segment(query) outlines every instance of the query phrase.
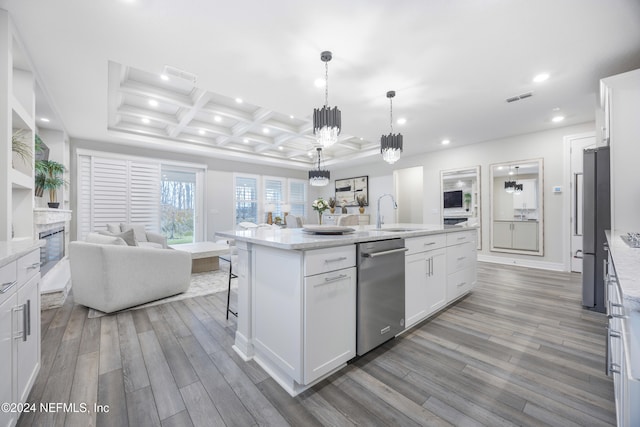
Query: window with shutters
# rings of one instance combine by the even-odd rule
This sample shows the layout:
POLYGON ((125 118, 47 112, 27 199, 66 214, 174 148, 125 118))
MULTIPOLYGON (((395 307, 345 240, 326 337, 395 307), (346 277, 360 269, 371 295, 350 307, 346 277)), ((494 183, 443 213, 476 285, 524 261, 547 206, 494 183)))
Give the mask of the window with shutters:
POLYGON ((238 224, 242 222, 249 222, 258 223, 258 176, 235 176, 235 224, 238 224))

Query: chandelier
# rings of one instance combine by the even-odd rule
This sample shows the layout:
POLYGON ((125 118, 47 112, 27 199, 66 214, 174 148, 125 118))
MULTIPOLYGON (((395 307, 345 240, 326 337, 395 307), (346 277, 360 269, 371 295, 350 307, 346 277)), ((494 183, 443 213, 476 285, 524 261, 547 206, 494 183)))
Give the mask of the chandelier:
POLYGON ((403 149, 403 136, 399 133, 396 135, 393 134, 393 119, 392 100, 395 95, 395 91, 388 91, 386 95, 390 102, 390 127, 391 131, 389 135, 381 135, 381 153, 384 161, 390 164, 392 164, 399 160, 403 149))
POLYGON ((321 156, 322 148, 318 147, 317 150, 318 156, 318 160, 317 169, 310 170, 308 173, 309 178, 309 182, 311 186, 324 186, 328 185, 330 178, 330 172, 327 170, 321 170, 321 156))
POLYGON ((523 184, 521 183, 517 184, 518 178, 518 172, 519 166, 515 166, 516 172, 516 179, 513 191, 514 194, 517 195, 521 194, 523 190, 523 184))
POLYGON ((321 59, 325 64, 325 105, 320 109, 314 109, 313 116, 313 127, 317 142, 322 148, 327 148, 337 142, 341 129, 341 112, 337 107, 331 108, 328 105, 328 63, 332 58, 332 53, 328 51, 321 52, 321 59))
MULTIPOLYGON (((508 177, 504 184, 505 191, 510 194, 514 192, 516 181, 514 181, 509 178, 508 177)), ((511 166, 509 166, 509 175, 512 175, 513 173, 511 170, 511 166)))

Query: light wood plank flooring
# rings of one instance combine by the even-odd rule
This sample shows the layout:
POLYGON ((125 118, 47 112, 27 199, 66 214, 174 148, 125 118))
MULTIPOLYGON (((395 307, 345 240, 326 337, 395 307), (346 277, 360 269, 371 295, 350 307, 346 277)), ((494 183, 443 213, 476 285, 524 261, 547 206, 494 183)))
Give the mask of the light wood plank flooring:
POLYGON ((291 398, 254 362, 245 363, 231 350, 236 319, 225 320, 226 293, 221 293, 88 320, 87 309, 69 298, 62 308, 42 312, 42 368, 30 395, 29 402, 65 402, 89 405, 89 413, 27 413, 18 420, 21 426, 65 425, 70 426, 241 426, 262 425, 325 426, 376 425, 408 426, 423 425, 511 425, 602 426, 615 424, 612 383, 604 374, 606 316, 585 310, 580 305, 580 275, 479 263, 479 285, 469 296, 396 339, 366 355, 296 398, 291 398), (108 406, 109 412, 93 413, 93 404, 108 406))

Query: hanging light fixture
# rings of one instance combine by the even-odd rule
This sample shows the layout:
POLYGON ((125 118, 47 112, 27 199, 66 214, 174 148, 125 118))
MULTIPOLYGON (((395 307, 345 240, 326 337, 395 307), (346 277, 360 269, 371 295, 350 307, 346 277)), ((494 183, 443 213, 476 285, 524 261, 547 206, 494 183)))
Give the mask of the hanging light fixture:
POLYGON ((393 134, 393 119, 392 100, 395 95, 395 91, 388 91, 386 95, 390 102, 390 127, 391 131, 389 135, 381 135, 381 153, 384 161, 390 164, 392 164, 399 160, 403 149, 403 136, 399 133, 396 135, 393 134))
POLYGON ((318 147, 317 149, 318 157, 318 162, 317 169, 310 170, 308 173, 310 185, 315 186, 324 186, 328 185, 330 178, 330 173, 327 169, 323 170, 321 168, 321 156, 322 148, 318 147))
POLYGON ((523 184, 521 183, 519 184, 517 183, 518 179, 518 172, 519 166, 515 166, 516 172, 516 179, 515 181, 513 193, 516 195, 520 195, 522 193, 523 189, 523 184))
MULTIPOLYGON (((504 184, 505 191, 510 194, 514 192, 516 184, 516 181, 514 181, 509 178, 508 177, 504 184)), ((511 170, 511 166, 509 166, 509 175, 512 175, 513 173, 511 170)))
POLYGON ((313 127, 317 142, 322 148, 327 148, 337 142, 341 129, 341 111, 336 107, 330 108, 328 104, 328 63, 332 58, 332 53, 328 51, 321 52, 321 59, 325 64, 325 105, 320 109, 314 109, 313 118, 313 127))

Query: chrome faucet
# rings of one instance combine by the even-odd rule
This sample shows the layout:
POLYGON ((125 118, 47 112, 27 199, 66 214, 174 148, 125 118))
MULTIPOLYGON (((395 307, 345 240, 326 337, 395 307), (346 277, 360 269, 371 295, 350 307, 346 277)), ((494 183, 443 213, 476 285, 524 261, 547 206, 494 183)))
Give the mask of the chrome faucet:
POLYGON ((380 202, 383 197, 388 196, 390 197, 393 203, 394 210, 395 209, 397 209, 397 204, 393 196, 394 195, 388 194, 390 193, 385 193, 378 198, 377 203, 377 211, 376 228, 381 228, 382 223, 380 209, 380 202))

